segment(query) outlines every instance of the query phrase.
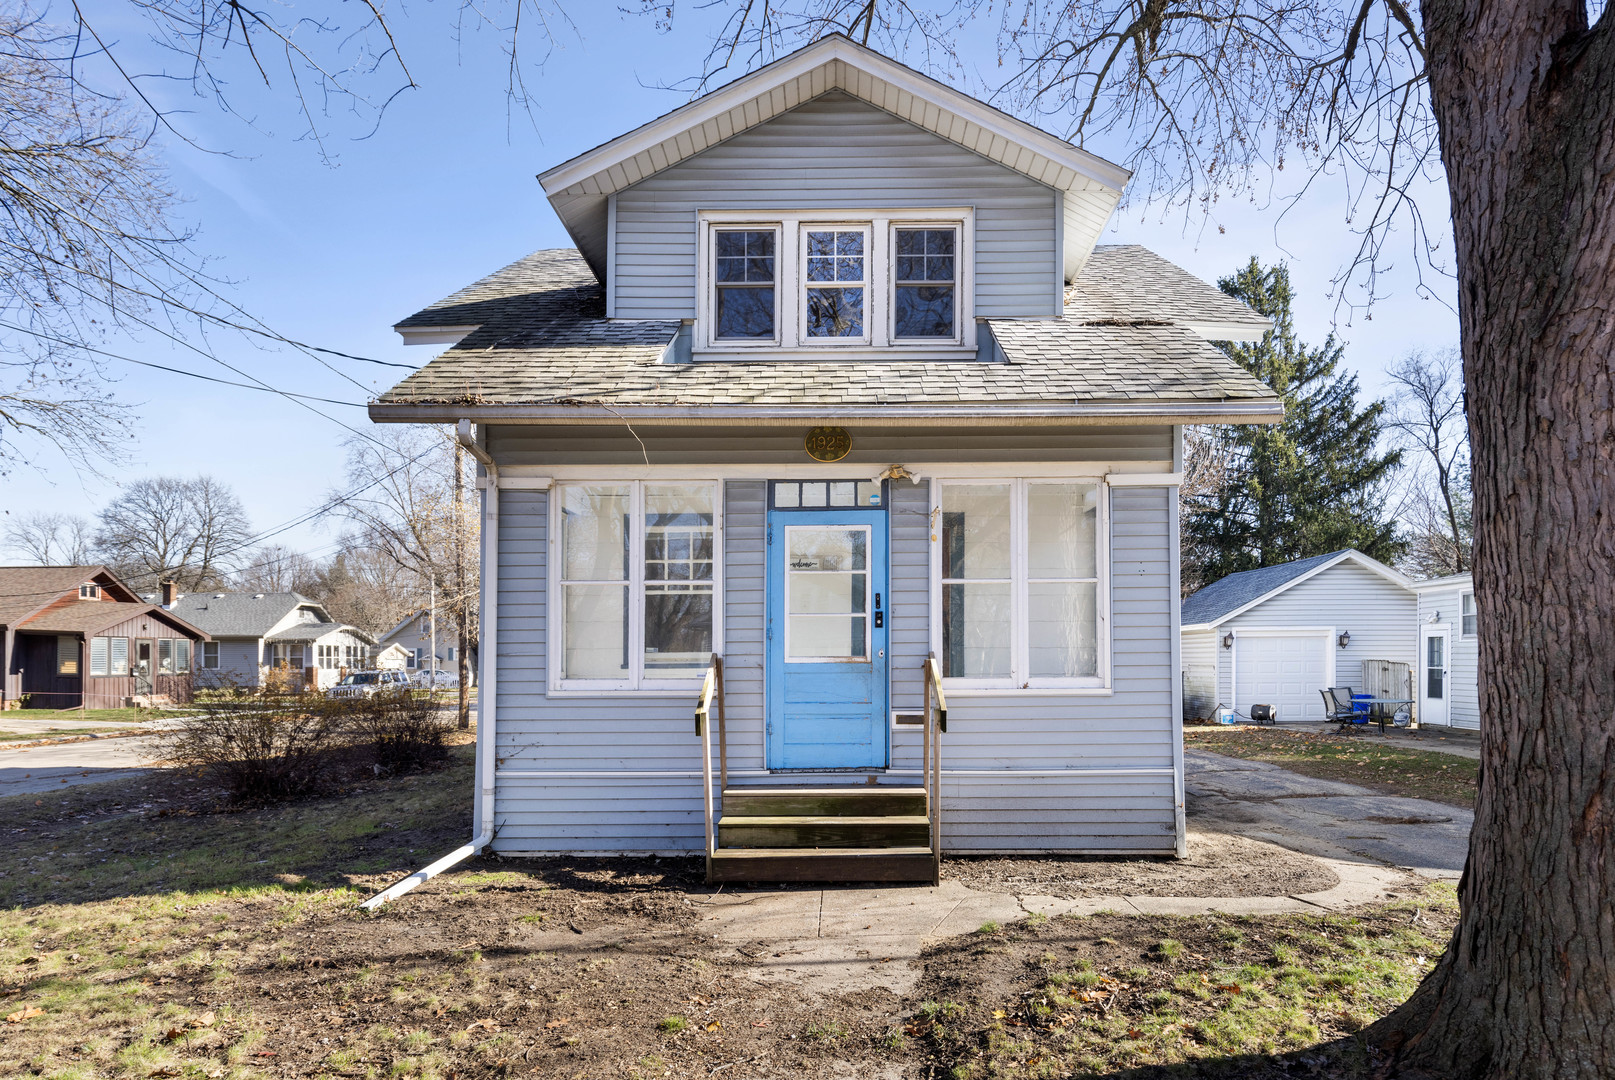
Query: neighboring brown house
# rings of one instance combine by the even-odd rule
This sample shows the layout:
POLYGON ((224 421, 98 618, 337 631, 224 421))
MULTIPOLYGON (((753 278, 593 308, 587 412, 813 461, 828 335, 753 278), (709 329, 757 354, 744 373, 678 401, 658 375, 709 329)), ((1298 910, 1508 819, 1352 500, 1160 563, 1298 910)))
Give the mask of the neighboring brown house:
POLYGON ((190 701, 192 672, 208 634, 156 604, 147 603, 104 566, 0 567, 0 708, 14 708, 24 698, 30 708, 117 708, 137 697, 181 702, 190 701))

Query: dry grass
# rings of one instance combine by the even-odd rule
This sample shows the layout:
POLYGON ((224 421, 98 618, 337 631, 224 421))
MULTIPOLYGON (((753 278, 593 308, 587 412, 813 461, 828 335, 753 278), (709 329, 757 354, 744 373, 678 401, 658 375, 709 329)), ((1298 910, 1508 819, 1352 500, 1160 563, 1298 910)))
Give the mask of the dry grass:
POLYGON ((1240 726, 1205 728, 1185 727, 1185 745, 1223 755, 1272 763, 1313 778, 1354 784, 1393 795, 1424 799, 1467 809, 1474 807, 1479 761, 1437 751, 1391 746, 1336 734, 1263 727, 1240 726))

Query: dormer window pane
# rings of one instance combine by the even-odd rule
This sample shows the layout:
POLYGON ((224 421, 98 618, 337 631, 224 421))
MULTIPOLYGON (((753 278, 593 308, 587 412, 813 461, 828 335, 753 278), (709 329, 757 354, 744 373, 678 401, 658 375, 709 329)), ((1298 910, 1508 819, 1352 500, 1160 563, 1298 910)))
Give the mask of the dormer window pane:
POLYGON ((776 336, 775 326, 776 234, 771 230, 716 230, 714 236, 714 275, 716 287, 716 337, 720 339, 751 340, 772 339, 776 336))
POLYGON ((867 234, 865 229, 810 229, 805 232, 805 333, 808 338, 838 338, 867 339, 866 304, 867 234))
POLYGON ((955 299, 957 284, 956 233, 955 229, 900 229, 895 229, 896 267, 894 297, 894 338, 956 338, 955 299))

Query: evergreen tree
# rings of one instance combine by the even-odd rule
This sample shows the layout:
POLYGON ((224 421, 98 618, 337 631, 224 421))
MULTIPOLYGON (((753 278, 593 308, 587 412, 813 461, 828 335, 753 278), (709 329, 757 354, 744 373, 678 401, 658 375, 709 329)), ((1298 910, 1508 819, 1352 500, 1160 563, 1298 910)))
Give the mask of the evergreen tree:
POLYGON ((1244 268, 1218 282, 1220 289, 1274 320, 1274 327, 1257 343, 1221 342, 1224 352, 1281 396, 1287 415, 1278 425, 1218 427, 1211 432, 1221 458, 1221 483, 1185 497, 1183 563, 1186 582, 1208 583, 1231 573, 1274 565, 1350 547, 1387 563, 1398 557, 1403 547, 1384 504, 1384 485, 1400 462, 1400 451, 1379 452, 1386 405, 1378 400, 1359 409, 1357 377, 1338 371, 1344 346, 1331 335, 1318 348, 1310 348, 1296 338, 1291 311, 1293 293, 1286 265, 1263 267, 1254 256, 1244 268))

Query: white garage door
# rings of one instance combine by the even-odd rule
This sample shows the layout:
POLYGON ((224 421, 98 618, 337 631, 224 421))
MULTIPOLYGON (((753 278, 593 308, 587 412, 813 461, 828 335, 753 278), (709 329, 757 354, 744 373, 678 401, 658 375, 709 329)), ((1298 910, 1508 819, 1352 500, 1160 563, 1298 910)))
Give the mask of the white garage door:
POLYGON ((1280 722, 1324 719, 1320 690, 1327 686, 1329 639, 1325 636, 1238 636, 1235 643, 1235 709, 1247 715, 1252 704, 1274 704, 1280 722))

